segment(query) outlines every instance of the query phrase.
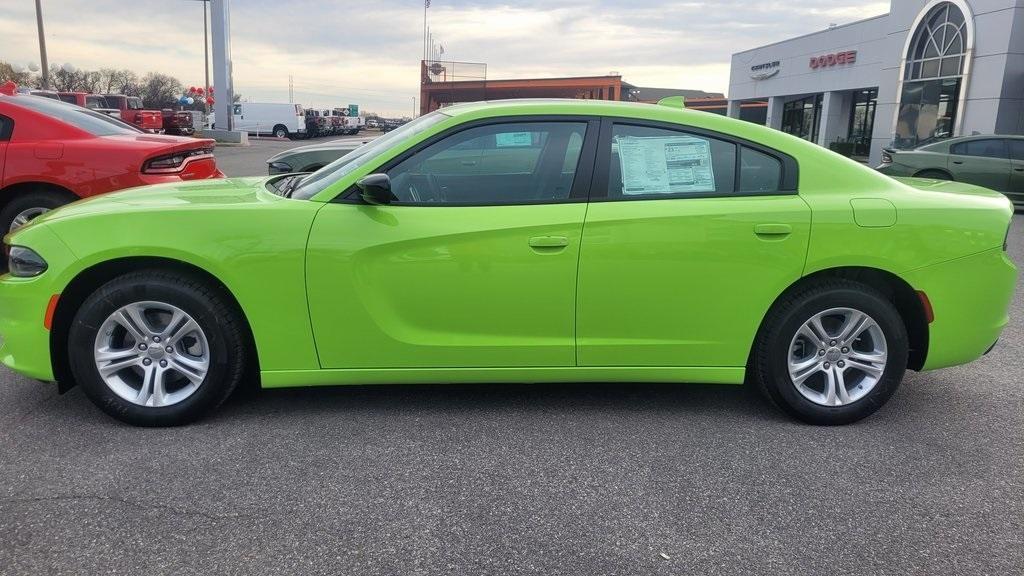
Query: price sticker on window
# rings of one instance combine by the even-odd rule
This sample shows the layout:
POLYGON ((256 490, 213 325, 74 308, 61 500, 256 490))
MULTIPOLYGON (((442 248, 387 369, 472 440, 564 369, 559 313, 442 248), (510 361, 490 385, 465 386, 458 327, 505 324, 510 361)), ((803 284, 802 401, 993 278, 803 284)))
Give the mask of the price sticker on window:
POLYGON ((716 188, 711 156, 710 141, 697 137, 680 135, 669 137, 617 137, 616 141, 622 177, 623 195, 691 193, 714 192, 716 188))
POLYGON ((520 147, 528 147, 532 145, 533 139, 533 132, 510 132, 508 133, 499 133, 495 134, 497 148, 520 147))

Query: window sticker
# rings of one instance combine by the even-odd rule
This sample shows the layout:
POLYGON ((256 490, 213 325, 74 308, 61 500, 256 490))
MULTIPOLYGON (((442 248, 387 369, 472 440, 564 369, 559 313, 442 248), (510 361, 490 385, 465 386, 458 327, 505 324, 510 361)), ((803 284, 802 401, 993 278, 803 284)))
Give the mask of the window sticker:
POLYGON ((533 141, 533 132, 511 132, 509 133, 499 133, 495 134, 497 148, 516 147, 528 147, 532 145, 533 141))
POLYGON ((697 137, 680 135, 669 137, 616 137, 624 195, 688 193, 714 192, 716 188, 711 159, 710 141, 697 137))

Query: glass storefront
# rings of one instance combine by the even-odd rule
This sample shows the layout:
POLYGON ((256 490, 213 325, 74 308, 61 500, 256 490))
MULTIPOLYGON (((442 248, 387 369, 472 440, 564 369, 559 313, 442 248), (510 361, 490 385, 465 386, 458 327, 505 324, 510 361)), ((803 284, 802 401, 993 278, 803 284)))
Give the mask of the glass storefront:
POLYGON ((817 94, 800 99, 788 102, 784 104, 781 130, 785 132, 813 142, 817 142, 822 104, 822 94, 817 94))
POLYGON ((878 94, 877 88, 854 91, 848 131, 848 141, 853 143, 853 156, 866 156, 870 153, 870 149, 878 94))
POLYGON ((895 139, 894 144, 897 148, 915 147, 934 140, 953 136, 966 51, 966 22, 960 9, 952 3, 942 1, 927 14, 914 34, 904 67, 904 81, 900 97, 895 139))

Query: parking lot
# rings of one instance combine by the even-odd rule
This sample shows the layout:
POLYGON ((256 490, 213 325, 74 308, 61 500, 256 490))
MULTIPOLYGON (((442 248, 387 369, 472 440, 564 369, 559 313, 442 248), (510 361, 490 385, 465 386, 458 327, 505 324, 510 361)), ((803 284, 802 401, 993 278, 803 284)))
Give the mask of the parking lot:
POLYGON ((280 152, 302 146, 313 145, 320 145, 338 140, 343 141, 361 141, 370 140, 379 136, 380 132, 365 132, 355 136, 341 136, 302 140, 295 140, 268 138, 251 138, 249 146, 239 146, 219 144, 215 149, 215 156, 219 167, 228 177, 262 176, 267 174, 267 159, 280 152))
MULTIPOLYGON (((1024 306, 1019 289, 1000 345, 985 358, 968 366, 909 376, 891 402, 870 419, 844 428, 816 428, 789 420, 743 387, 692 385, 491 385, 367 387, 251 392, 236 395, 220 412, 196 425, 172 429, 137 429, 103 416, 76 388, 66 394, 3 370, 0 379, 0 573, 473 574, 709 574, 713 573, 892 574, 1020 574, 1024 568, 1024 362, 1024 306)), ((218 151, 229 174, 265 157, 281 143, 218 151)), ((1017 215, 1010 243, 1015 260, 1024 263, 1024 219, 1017 215)))

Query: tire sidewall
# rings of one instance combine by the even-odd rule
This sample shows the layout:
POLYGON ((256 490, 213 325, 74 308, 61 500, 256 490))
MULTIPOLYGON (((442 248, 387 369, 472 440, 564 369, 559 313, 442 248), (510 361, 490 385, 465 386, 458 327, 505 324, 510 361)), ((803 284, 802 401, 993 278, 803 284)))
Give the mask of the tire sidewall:
POLYGON ((68 342, 68 355, 72 371, 87 396, 105 412, 116 418, 132 424, 146 426, 163 426, 181 424, 195 420, 219 404, 230 390, 224 390, 230 369, 228 353, 230 348, 218 321, 215 309, 208 300, 185 284, 177 285, 161 279, 131 282, 121 279, 110 282, 88 298, 80 308, 70 328, 68 342), (146 407, 137 405, 122 398, 109 388, 99 373, 93 356, 96 337, 99 329, 114 311, 125 305, 142 301, 154 301, 173 305, 188 313, 198 324, 205 334, 210 350, 210 366, 205 378, 196 391, 183 401, 167 407, 146 407))
POLYGON ((64 198, 57 194, 44 192, 35 192, 12 198, 0 212, 0 236, 6 235, 16 216, 26 210, 33 208, 44 208, 51 210, 59 208, 71 202, 77 198, 64 198))
POLYGON ((903 377, 907 362, 908 340, 905 326, 894 306, 876 293, 850 287, 831 289, 810 294, 777 318, 777 327, 770 336, 767 353, 768 391, 774 400, 793 415, 805 421, 820 424, 844 424, 859 420, 877 411, 893 394, 903 377), (814 315, 832 308, 851 308, 867 314, 878 324, 886 340, 887 360, 882 376, 869 393, 855 402, 842 406, 823 406, 810 401, 798 391, 789 374, 788 362, 791 342, 800 327, 814 315))

